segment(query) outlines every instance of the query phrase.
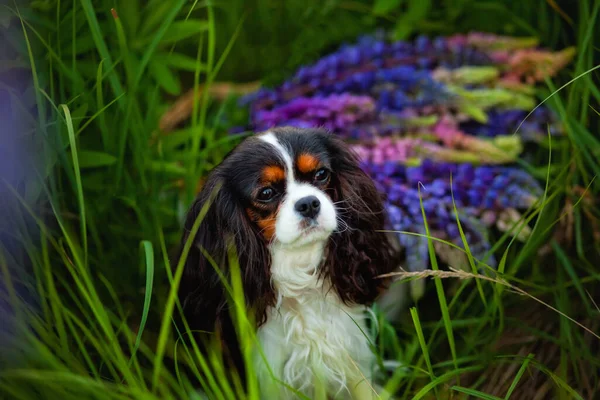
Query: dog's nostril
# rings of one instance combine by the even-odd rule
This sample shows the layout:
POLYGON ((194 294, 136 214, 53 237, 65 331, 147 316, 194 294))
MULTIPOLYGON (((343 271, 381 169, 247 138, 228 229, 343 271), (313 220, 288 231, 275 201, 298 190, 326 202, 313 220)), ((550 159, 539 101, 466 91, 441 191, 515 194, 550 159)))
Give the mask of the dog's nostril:
POLYGON ((298 200, 295 204, 295 210, 302 216, 308 218, 314 218, 318 213, 320 209, 320 202, 316 196, 308 196, 298 200))

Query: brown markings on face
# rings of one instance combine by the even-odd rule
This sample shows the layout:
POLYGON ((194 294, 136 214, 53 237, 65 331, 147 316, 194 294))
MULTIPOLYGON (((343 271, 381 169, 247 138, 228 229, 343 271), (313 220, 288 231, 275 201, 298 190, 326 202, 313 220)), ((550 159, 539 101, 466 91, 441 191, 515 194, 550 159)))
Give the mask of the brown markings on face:
MULTIPOLYGON (((259 227, 261 233, 267 241, 271 241, 275 234, 275 227, 278 210, 279 208, 278 203, 268 203, 266 204, 254 201, 252 206, 246 209, 246 211, 251 220, 259 227)), ((260 185, 256 189, 258 193, 265 187, 271 187, 277 190, 277 186, 285 180, 286 176, 285 170, 281 166, 275 165, 270 165, 263 168, 260 177, 260 185)))
POLYGON ((267 241, 271 241, 275 234, 277 213, 273 213, 266 218, 257 220, 257 225, 261 228, 261 232, 267 241))
POLYGON ((313 171, 319 166, 319 162, 318 158, 308 153, 305 153, 298 156, 296 162, 297 167, 300 172, 304 174, 309 173, 313 171))
POLYGON ((283 168, 275 165, 271 165, 264 168, 261 174, 262 181, 266 184, 279 182, 285 180, 285 172, 283 168))
POLYGON ((261 215, 251 208, 247 208, 246 211, 251 220, 256 223, 259 228, 261 233, 267 241, 271 241, 275 234, 277 214, 279 209, 279 207, 273 211, 265 216, 261 216, 261 215))

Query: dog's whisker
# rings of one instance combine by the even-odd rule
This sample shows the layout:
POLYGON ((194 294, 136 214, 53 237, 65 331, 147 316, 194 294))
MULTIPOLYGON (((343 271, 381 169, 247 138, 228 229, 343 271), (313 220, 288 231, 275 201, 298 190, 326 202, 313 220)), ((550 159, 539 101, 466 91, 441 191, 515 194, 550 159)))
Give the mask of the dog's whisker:
POLYGON ((339 226, 340 224, 341 228, 335 230, 334 232, 337 233, 342 233, 352 229, 350 227, 347 223, 347 222, 342 219, 338 217, 337 220, 339 226))

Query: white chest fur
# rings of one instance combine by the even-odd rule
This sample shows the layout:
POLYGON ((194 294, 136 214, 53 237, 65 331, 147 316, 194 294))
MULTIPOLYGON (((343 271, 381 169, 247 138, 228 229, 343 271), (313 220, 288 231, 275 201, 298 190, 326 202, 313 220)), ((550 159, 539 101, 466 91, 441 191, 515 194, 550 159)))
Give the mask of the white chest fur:
MULTIPOLYGON (((348 388, 365 379, 370 380, 370 371, 373 359, 364 322, 364 307, 348 307, 341 303, 336 293, 329 289, 328 283, 317 279, 317 269, 322 260, 323 245, 319 243, 298 249, 272 248, 272 282, 278 294, 277 306, 269 310, 268 321, 259 329, 258 336, 265 357, 275 377, 313 399, 320 386, 331 396, 339 398, 349 398, 348 388)), ((257 370, 265 399, 293 397, 293 392, 285 390, 281 384, 274 383, 265 366, 262 357, 257 355, 257 370)))

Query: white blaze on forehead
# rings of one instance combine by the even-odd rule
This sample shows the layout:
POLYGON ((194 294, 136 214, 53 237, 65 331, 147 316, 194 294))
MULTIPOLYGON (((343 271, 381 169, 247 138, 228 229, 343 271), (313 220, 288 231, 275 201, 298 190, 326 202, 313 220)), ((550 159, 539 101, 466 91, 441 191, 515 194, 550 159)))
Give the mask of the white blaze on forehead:
POLYGON ((263 141, 273 146, 277 151, 282 158, 284 162, 286 170, 286 175, 288 184, 294 184, 294 176, 293 161, 291 156, 281 144, 277 139, 275 135, 271 132, 268 132, 258 137, 263 141))
MULTIPOLYGON (((337 227, 337 216, 335 208, 332 202, 323 191, 308 183, 300 182, 295 180, 293 155, 282 145, 273 132, 267 132, 258 137, 263 141, 273 146, 283 161, 286 172, 286 187, 285 194, 276 218, 275 229, 275 241, 287 245, 296 245, 301 246, 317 242, 324 242, 337 227), (316 222, 322 229, 306 236, 302 236, 304 228, 300 224, 303 220, 296 210, 295 205, 299 199, 314 195, 320 202, 321 208, 316 222)), ((322 249, 317 252, 322 253, 322 249)))

